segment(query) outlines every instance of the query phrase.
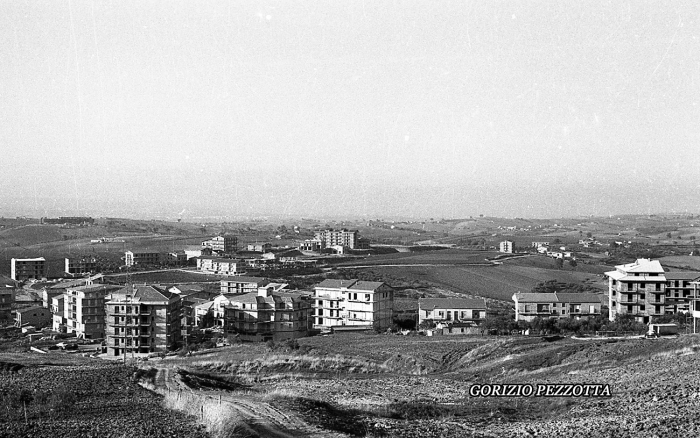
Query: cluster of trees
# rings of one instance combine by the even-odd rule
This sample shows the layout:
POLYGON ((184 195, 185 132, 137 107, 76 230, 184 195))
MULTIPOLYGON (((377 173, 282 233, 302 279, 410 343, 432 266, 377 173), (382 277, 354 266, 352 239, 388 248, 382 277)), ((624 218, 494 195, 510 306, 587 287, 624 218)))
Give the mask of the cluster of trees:
POLYGON ((586 319, 562 318, 536 318, 531 321, 515 321, 511 315, 498 315, 488 318, 485 322, 485 328, 490 333, 503 335, 521 333, 528 330, 530 334, 548 335, 553 334, 593 334, 597 332, 610 332, 620 334, 627 333, 642 334, 647 331, 647 325, 635 321, 634 317, 627 315, 618 315, 614 321, 608 321, 607 310, 607 308, 603 315, 586 319))

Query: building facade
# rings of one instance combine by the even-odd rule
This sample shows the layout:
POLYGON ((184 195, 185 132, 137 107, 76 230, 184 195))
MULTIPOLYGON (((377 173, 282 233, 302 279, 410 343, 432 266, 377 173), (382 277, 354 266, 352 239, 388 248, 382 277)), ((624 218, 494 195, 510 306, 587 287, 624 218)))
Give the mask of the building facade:
POLYGON ((371 282, 355 280, 335 280, 327 279, 315 286, 313 298, 314 318, 313 328, 327 330, 335 327, 352 326, 378 330, 385 330, 391 326, 393 314, 393 289, 381 282, 371 282))
POLYGON ((228 235, 224 235, 222 236, 216 236, 212 238, 201 243, 202 248, 209 248, 213 251, 221 253, 232 254, 237 251, 238 239, 236 236, 228 235))
POLYGON ((74 333, 78 338, 87 339, 100 339, 105 337, 105 297, 112 292, 120 289, 121 286, 97 284, 67 288, 64 294, 64 316, 67 333, 74 333))
POLYGON ((98 263, 96 258, 91 256, 84 256, 77 258, 65 258, 65 264, 64 272, 69 275, 78 275, 97 272, 99 269, 98 263))
POLYGON ((231 296, 229 304, 225 306, 225 326, 227 333, 236 333, 242 340, 259 341, 292 339, 307 336, 309 332, 312 312, 310 293, 298 292, 275 292, 272 287, 261 287, 258 291, 241 295, 231 296))
POLYGON ((501 241, 499 245, 499 252, 504 253, 513 253, 513 242, 511 241, 501 241))
POLYGON ((484 321, 486 317, 486 303, 484 299, 454 298, 419 298, 418 325, 425 321, 454 323, 459 322, 469 322, 477 325, 484 321))
POLYGON ((585 319, 601 315, 601 296, 589 293, 525 293, 517 292, 512 298, 515 304, 515 321, 531 321, 538 317, 543 319, 560 318, 564 318, 585 319))
POLYGON ((37 306, 33 307, 18 309, 16 311, 15 326, 17 327, 32 326, 38 329, 52 325, 52 316, 50 310, 41 306, 37 306))
POLYGON ((11 258, 11 279, 18 281, 30 279, 41 279, 47 277, 47 269, 46 260, 42 257, 37 258, 11 258))
POLYGON ((137 353, 163 352, 178 345, 181 339, 181 297, 160 287, 151 285, 136 285, 125 287, 111 294, 105 305, 106 340, 108 356, 120 356, 124 354, 137 353))
POLYGON ((359 232, 356 230, 351 230, 343 229, 339 230, 327 229, 329 230, 318 231, 314 233, 314 240, 321 241, 321 248, 328 248, 336 246, 342 246, 354 249, 359 248, 359 232))
POLYGON ((234 259, 230 259, 214 257, 201 257, 197 259, 197 269, 200 271, 226 275, 235 275, 238 273, 237 268, 238 261, 234 259))
POLYGON ((658 260, 638 259, 635 262, 616 266, 614 271, 605 272, 609 282, 608 300, 609 306, 609 320, 614 321, 617 315, 631 315, 639 322, 648 323, 652 317, 666 314, 666 276, 663 268, 658 260))
POLYGON ((145 250, 143 251, 125 251, 125 266, 144 265, 160 265, 163 261, 163 255, 159 252, 145 250))
POLYGON ((67 333, 67 327, 65 315, 65 295, 62 294, 52 297, 51 302, 52 324, 52 329, 57 332, 62 333, 67 333))
POLYGON ((221 280, 220 282, 221 294, 240 294, 253 292, 257 292, 258 288, 265 286, 270 283, 267 279, 260 277, 234 276, 236 277, 229 277, 221 280))
POLYGON ((12 309, 15 297, 16 283, 14 280, 0 275, 0 323, 6 322, 11 320, 12 309))

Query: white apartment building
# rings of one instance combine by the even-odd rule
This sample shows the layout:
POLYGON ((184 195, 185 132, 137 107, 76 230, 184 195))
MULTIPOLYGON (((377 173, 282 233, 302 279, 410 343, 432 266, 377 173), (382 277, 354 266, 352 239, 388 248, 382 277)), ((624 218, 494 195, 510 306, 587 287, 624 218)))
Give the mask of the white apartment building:
POLYGON ((384 330, 391 326, 393 314, 393 289, 381 282, 373 282, 354 280, 339 280, 327 279, 315 286, 313 298, 314 320, 313 328, 318 329, 330 329, 334 327, 353 326, 360 328, 384 330))
POLYGON ((513 242, 511 241, 501 241, 499 245, 499 252, 504 253, 513 253, 513 242))

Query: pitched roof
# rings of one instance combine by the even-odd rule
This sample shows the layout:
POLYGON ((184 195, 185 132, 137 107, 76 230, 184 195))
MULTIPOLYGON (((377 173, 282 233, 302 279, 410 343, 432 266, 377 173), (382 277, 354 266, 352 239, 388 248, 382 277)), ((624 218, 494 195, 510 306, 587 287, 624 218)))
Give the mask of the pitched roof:
POLYGON ((343 287, 347 288, 351 286, 357 282, 357 280, 352 280, 330 279, 325 279, 314 287, 327 288, 333 288, 338 289, 343 287))
POLYGON ((0 275, 0 288, 13 288, 17 287, 17 282, 8 277, 0 275))
POLYGON ((123 300, 126 295, 131 295, 133 300, 148 302, 159 302, 168 301, 173 297, 178 297, 178 294, 168 291, 160 287, 152 285, 133 285, 133 294, 131 287, 126 287, 114 292, 112 300, 123 300))
POLYGON ((570 303, 600 303, 602 295, 591 293, 562 293, 556 292, 559 302, 570 303))
POLYGON ((559 301, 554 293, 526 293, 518 292, 512 297, 517 298, 518 302, 551 303, 559 301))
POLYGON ((658 260, 644 259, 637 259, 635 262, 616 266, 617 269, 620 269, 628 273, 665 273, 663 268, 658 260))
POLYGON ((360 290, 373 291, 381 287, 385 283, 381 282, 362 281, 358 281, 349 288, 355 290, 360 290))
POLYGON ((436 308, 453 309, 486 309, 486 301, 482 298, 477 299, 467 298, 421 298, 419 301, 419 307, 423 310, 432 310, 436 308))
POLYGON ((539 303, 601 303, 601 295, 590 293, 562 293, 558 292, 550 293, 524 293, 518 292, 513 296, 514 300, 517 297, 518 302, 539 303))
POLYGON ((110 292, 118 290, 122 288, 121 286, 105 284, 95 284, 91 285, 86 285, 74 287, 66 288, 75 291, 87 292, 100 291, 110 292))

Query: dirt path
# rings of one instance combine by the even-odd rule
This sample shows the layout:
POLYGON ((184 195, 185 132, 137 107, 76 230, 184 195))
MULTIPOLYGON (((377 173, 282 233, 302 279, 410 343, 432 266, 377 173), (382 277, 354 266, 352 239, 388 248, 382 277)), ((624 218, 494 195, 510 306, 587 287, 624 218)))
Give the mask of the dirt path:
POLYGON ((183 382, 176 370, 161 366, 157 371, 154 382, 156 392, 184 391, 193 396, 220 402, 220 404, 224 404, 238 415, 250 431, 261 437, 282 438, 296 438, 300 437, 321 438, 327 437, 332 438, 345 438, 347 435, 318 428, 307 423, 292 412, 284 412, 266 402, 258 400, 256 396, 252 396, 224 391, 193 389, 183 382))

